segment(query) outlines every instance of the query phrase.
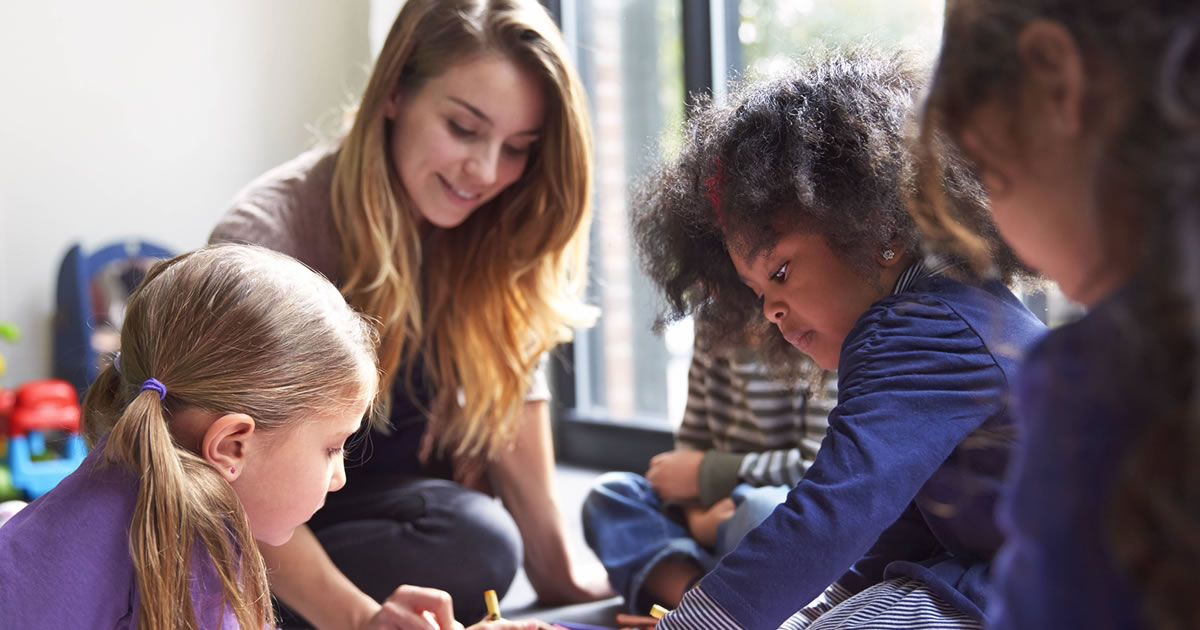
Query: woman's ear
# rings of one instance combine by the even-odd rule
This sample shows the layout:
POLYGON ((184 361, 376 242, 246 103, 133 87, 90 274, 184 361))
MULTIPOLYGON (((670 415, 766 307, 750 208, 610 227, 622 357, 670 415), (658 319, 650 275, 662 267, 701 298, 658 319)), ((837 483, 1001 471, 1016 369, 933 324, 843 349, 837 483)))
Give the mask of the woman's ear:
POLYGON ((384 105, 383 111, 386 119, 391 121, 395 120, 399 112, 401 97, 401 92, 398 90, 391 95, 384 105))
POLYGON ((1017 43, 1017 51, 1024 74, 1023 89, 1027 103, 1033 107, 1030 113, 1044 118, 1048 125, 1046 130, 1067 137, 1077 136, 1083 129, 1083 108, 1087 86, 1086 68, 1081 52, 1073 36, 1058 22, 1038 19, 1031 22, 1020 33, 1017 43))
POLYGON ((226 480, 232 483, 240 474, 243 468, 249 441, 253 439, 256 426, 254 420, 246 414, 236 413, 223 415, 216 419, 208 428, 201 439, 200 456, 213 465, 226 480))

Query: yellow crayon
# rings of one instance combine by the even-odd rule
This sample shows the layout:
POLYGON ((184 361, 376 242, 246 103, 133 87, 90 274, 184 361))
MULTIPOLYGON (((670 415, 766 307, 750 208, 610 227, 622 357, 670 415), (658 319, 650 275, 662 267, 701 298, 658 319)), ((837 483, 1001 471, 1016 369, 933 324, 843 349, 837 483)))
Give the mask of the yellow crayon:
POLYGON ((667 609, 655 603, 650 610, 650 616, 656 619, 660 619, 670 611, 667 609))
POLYGON ((488 613, 486 619, 489 621, 493 621, 502 620, 499 607, 496 591, 488 589, 484 595, 488 613))

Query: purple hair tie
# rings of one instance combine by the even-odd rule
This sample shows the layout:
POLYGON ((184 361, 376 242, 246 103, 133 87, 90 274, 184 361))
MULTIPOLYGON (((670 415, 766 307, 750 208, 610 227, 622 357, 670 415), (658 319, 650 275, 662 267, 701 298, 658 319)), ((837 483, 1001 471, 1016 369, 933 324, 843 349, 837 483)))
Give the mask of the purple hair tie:
POLYGON ((113 355, 112 365, 115 371, 119 374, 121 373, 120 362, 120 352, 118 351, 113 355))
POLYGON ((154 378, 150 378, 143 383, 139 392, 147 390, 153 390, 159 393, 161 402, 165 398, 167 391, 166 387, 161 382, 154 378))

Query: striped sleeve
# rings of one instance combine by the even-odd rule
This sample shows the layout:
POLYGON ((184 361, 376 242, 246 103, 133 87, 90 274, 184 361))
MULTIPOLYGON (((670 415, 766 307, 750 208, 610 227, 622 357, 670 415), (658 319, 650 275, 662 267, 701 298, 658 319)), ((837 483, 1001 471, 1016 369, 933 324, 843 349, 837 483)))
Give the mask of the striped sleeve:
POLYGON ((798 483, 810 466, 816 453, 805 459, 800 448, 785 449, 748 453, 744 456, 738 474, 740 480, 754 486, 780 485, 793 486, 798 483))
POLYGON ((707 396, 709 385, 709 371, 712 365, 712 358, 696 348, 693 353, 688 375, 688 394, 686 407, 682 420, 675 437, 676 447, 683 449, 709 450, 714 448, 713 437, 709 425, 707 396))
POLYGON ((797 441, 799 445, 789 448, 780 448, 747 453, 738 472, 739 480, 754 486, 779 485, 794 486, 800 481, 815 459, 820 445, 828 426, 828 417, 836 397, 836 384, 815 396, 805 396, 801 421, 802 431, 797 441))
POLYGON ((741 626, 698 586, 686 592, 678 608, 662 617, 656 627, 657 630, 741 630, 741 626))

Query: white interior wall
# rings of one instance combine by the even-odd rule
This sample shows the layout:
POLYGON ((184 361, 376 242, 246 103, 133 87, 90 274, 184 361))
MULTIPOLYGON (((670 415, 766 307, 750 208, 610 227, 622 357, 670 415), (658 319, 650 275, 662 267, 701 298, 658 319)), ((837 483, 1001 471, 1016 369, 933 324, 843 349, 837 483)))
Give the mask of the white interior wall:
POLYGON ((50 375, 54 286, 61 257, 75 241, 91 250, 115 240, 140 236, 179 251, 200 246, 235 192, 261 172, 308 147, 314 139, 313 126, 335 127, 340 106, 355 98, 365 83, 371 57, 368 34, 370 0, 212 0, 186 3, 155 0, 112 0, 96 3, 65 0, 0 3, 0 320, 15 322, 25 335, 19 345, 0 344, 9 369, 0 387, 50 375))

